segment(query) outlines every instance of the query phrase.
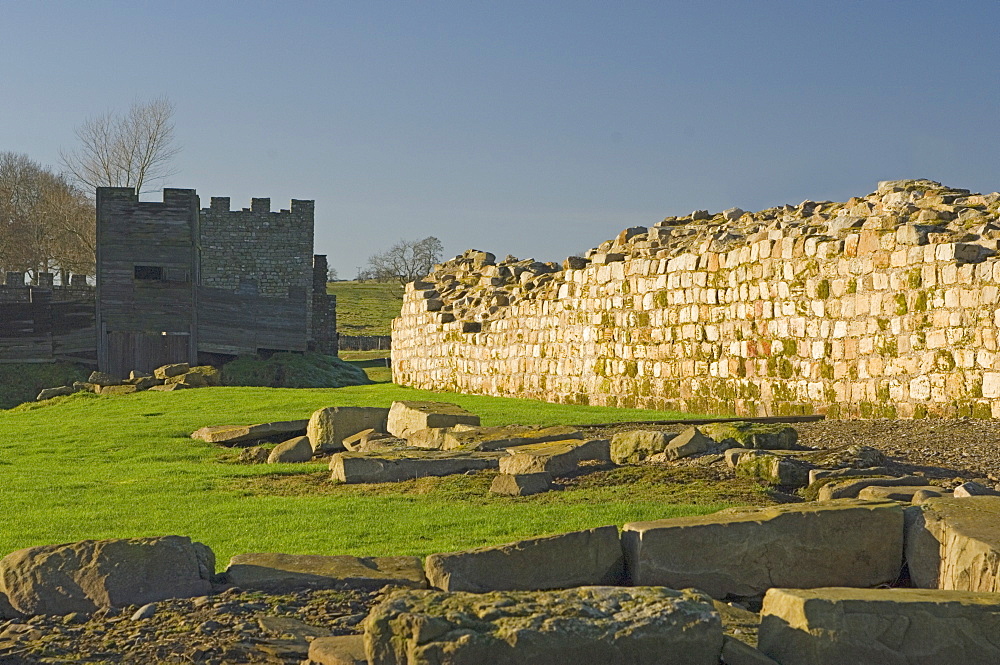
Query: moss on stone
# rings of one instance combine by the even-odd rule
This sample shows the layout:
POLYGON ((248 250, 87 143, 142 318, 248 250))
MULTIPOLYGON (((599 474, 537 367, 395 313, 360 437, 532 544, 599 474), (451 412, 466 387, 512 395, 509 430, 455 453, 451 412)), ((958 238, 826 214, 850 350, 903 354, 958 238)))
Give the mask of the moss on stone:
POLYGON ((816 292, 817 298, 824 300, 829 298, 831 289, 829 280, 823 278, 817 285, 816 292))

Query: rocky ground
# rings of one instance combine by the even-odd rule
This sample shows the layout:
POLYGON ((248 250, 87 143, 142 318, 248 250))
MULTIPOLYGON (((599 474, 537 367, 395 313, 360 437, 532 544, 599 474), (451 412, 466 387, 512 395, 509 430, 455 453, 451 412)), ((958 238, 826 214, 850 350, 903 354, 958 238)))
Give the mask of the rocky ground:
MULTIPOLYGON (((92 615, 40 616, 0 622, 0 665, 83 663, 141 663, 145 664, 176 663, 236 664, 241 663, 303 663, 311 638, 360 632, 360 622, 381 594, 356 591, 316 591, 285 595, 271 595, 221 588, 216 595, 190 599, 162 601, 152 607, 103 610, 92 615)), ((876 421, 829 421, 796 425, 802 444, 819 449, 861 443, 881 449, 898 471, 923 475, 947 487, 970 479, 994 485, 1000 480, 1000 422, 975 420, 934 420, 876 421)), ((755 615, 736 608, 723 612, 731 634, 751 643, 755 642, 755 615)), ((596 430, 605 436, 631 426, 620 425, 596 430)), ((725 479, 724 464, 720 466, 720 478, 725 479)), ((697 458, 682 464, 699 464, 697 458)))

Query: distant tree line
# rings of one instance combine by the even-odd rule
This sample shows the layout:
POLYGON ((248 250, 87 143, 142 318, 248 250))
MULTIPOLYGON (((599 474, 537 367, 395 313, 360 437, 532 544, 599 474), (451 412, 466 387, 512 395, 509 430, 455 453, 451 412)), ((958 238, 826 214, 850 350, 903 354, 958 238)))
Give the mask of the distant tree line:
POLYGON ((173 143, 172 105, 165 97, 146 102, 135 101, 126 113, 109 112, 86 120, 75 132, 80 145, 76 150, 61 153, 63 170, 58 172, 31 159, 28 155, 12 152, 0 152, 0 271, 24 271, 34 279, 39 272, 60 272, 64 283, 68 273, 93 275, 95 268, 96 234, 95 189, 102 186, 134 187, 138 192, 174 173, 169 166, 179 150, 173 143))
POLYGON ((435 237, 431 236, 420 240, 400 240, 384 252, 372 255, 368 260, 367 266, 359 272, 357 279, 362 282, 368 280, 383 282, 398 281, 404 284, 421 278, 429 274, 441 259, 443 248, 441 241, 435 237))

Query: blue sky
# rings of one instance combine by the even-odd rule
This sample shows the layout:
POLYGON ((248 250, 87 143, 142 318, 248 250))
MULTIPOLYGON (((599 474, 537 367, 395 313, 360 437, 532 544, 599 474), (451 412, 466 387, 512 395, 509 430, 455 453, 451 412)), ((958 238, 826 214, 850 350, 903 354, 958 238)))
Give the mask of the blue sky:
POLYGON ((809 199, 841 200, 873 191, 878 180, 921 176, 981 192, 1000 188, 1000 2, 850 1, 517 2, 127 2, 0 2, 0 150, 20 151, 45 164, 57 166, 59 149, 74 147, 74 129, 84 118, 164 94, 174 102, 177 141, 183 148, 168 186, 195 187, 202 197, 231 196, 234 207, 248 206, 252 196, 270 196, 275 210, 294 197, 317 201, 316 249, 347 278, 372 254, 399 240, 438 236, 451 256, 469 247, 554 261, 596 245, 628 226, 651 224, 667 215, 737 206, 751 210, 809 199))

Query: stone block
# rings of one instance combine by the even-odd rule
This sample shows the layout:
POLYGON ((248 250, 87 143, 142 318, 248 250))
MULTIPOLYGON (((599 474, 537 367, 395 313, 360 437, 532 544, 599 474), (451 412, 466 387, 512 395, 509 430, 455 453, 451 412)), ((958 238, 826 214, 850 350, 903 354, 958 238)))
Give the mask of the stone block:
POLYGON ((450 451, 415 450, 369 453, 335 453, 330 460, 331 479, 346 483, 366 483, 399 482, 427 476, 444 476, 478 470, 498 468, 500 459, 506 455, 500 452, 457 453, 450 451))
POLYGON ((872 589, 840 588, 782 589, 769 590, 764 599, 758 645, 759 650, 784 665, 855 664, 904 665, 940 665, 946 663, 961 663, 965 665, 986 665, 1000 662, 1000 598, 997 594, 915 589, 872 589))
POLYGON ((190 365, 187 363, 175 363, 159 367, 154 370, 154 377, 161 379, 165 379, 187 373, 190 369, 190 365))
POLYGON ((366 429, 373 429, 382 432, 386 431, 386 424, 389 410, 385 408, 371 407, 335 406, 316 410, 307 422, 306 433, 315 452, 339 451, 344 449, 343 440, 366 429))
POLYGON ((309 665, 369 665, 365 653, 364 636, 359 634, 324 637, 317 637, 309 643, 308 657, 309 665))
POLYGON ((120 385, 124 382, 109 374, 98 371, 93 371, 88 378, 88 383, 102 387, 107 386, 120 385))
POLYGON ((440 450, 445 448, 445 437, 446 433, 451 431, 451 428, 443 427, 434 427, 411 431, 406 439, 408 445, 413 447, 440 450))
POLYGON ((0 592, 5 593, 14 609, 25 614, 68 614, 74 612, 90 613, 101 607, 140 605, 165 599, 205 595, 211 591, 210 579, 214 573, 214 556, 208 547, 181 536, 165 536, 154 538, 92 540, 27 548, 10 553, 0 561, 0 592))
POLYGON ((217 443, 225 445, 235 445, 256 440, 279 438, 283 440, 295 435, 304 435, 308 420, 292 420, 250 425, 224 425, 204 427, 192 433, 190 437, 212 443, 217 443))
POLYGON ((501 591, 482 594, 429 591, 397 591, 373 609, 365 625, 366 654, 370 665, 566 665, 626 663, 637 665, 718 665, 723 639, 721 621, 707 597, 693 590, 678 591, 662 588, 585 587, 558 591, 501 591))
POLYGON ((47 388, 40 391, 36 398, 36 401, 42 401, 56 397, 69 395, 79 391, 74 386, 60 386, 59 387, 47 388))
POLYGON ((425 569, 431 586, 447 591, 538 590, 564 588, 588 585, 610 585, 622 583, 623 557, 617 527, 607 526, 587 530, 531 539, 494 547, 486 547, 460 552, 433 554, 426 558, 425 569))
POLYGON ((387 431, 397 437, 406 438, 413 431, 434 427, 449 427, 460 424, 480 426, 480 418, 457 405, 449 403, 414 401, 397 401, 392 404, 389 410, 387 420, 387 431))
POLYGON ((793 458, 773 454, 757 449, 740 454, 735 467, 736 476, 753 479, 770 486, 797 487, 804 487, 808 484, 809 466, 805 463, 793 458))
POLYGON ((137 392, 138 390, 137 386, 133 385, 129 385, 106 385, 100 386, 98 394, 105 396, 121 396, 131 394, 137 392))
POLYGON ((725 635, 720 661, 725 665, 780 665, 778 662, 770 658, 755 648, 733 637, 725 635))
POLYGON ((791 426, 780 424, 769 424, 742 422, 722 422, 698 426, 703 434, 727 448, 738 448, 772 450, 798 450, 802 447, 797 444, 798 436, 797 431, 791 426))
POLYGON ((563 475, 577 471, 581 461, 593 461, 610 462, 610 441, 606 439, 588 440, 574 440, 557 441, 521 446, 511 449, 508 455, 500 459, 499 466, 501 473, 516 475, 532 473, 548 473, 554 476, 563 475))
POLYGON ((235 555, 230 561, 225 574, 231 583, 245 590, 260 591, 267 593, 281 594, 310 589, 337 589, 350 588, 370 590, 378 589, 389 585, 416 588, 426 588, 427 584, 419 557, 411 556, 379 557, 362 558, 343 555, 326 556, 318 555, 296 555, 276 553, 254 553, 235 555))
POLYGON ((826 483, 818 490, 818 499, 822 501, 845 498, 857 498, 861 490, 867 487, 877 486, 884 487, 922 486, 931 484, 924 477, 908 475, 899 477, 866 478, 848 479, 826 483))
POLYGON ((821 479, 832 478, 866 477, 877 476, 890 476, 889 469, 885 467, 869 467, 863 468, 826 469, 824 468, 811 469, 809 472, 809 483, 811 484, 821 479))
POLYGON ((653 455, 664 452, 668 444, 676 435, 672 433, 656 430, 643 430, 639 429, 615 433, 612 438, 610 445, 610 459, 617 464, 637 463, 653 455))
POLYGON ((491 427, 473 427, 466 425, 456 425, 443 433, 443 449, 461 449, 481 451, 489 451, 560 440, 582 439, 584 436, 582 432, 571 426, 531 426, 515 425, 491 427))
POLYGON ((683 431, 667 443, 663 452, 667 460, 672 460, 708 452, 716 449, 721 446, 726 447, 726 443, 721 444, 706 436, 697 427, 690 427, 683 431))
POLYGON ((931 496, 941 497, 950 493, 945 488, 929 486, 899 486, 895 487, 877 486, 868 486, 860 491, 857 498, 863 500, 889 500, 905 502, 912 502, 916 494, 920 492, 925 493, 924 497, 931 496))
POLYGON ((906 555, 912 581, 916 587, 972 591, 1000 592, 1000 497, 978 496, 979 497, 929 499, 919 505, 907 508, 906 555))
POLYGON ((547 473, 520 474, 516 475, 501 473, 494 478, 489 491, 493 494, 509 496, 527 496, 547 491, 552 488, 552 476, 547 473))
POLYGON ((301 463, 310 461, 313 455, 313 451, 308 438, 303 436, 290 439, 279 444, 272 449, 267 459, 267 463, 271 464, 282 463, 301 463))
POLYGON ((903 543, 903 508, 896 502, 835 501, 728 510, 714 514, 626 524, 622 533, 629 583, 636 585, 660 585, 676 588, 696 587, 715 597, 758 597, 771 587, 812 587, 837 585, 866 587, 895 582, 901 570, 903 543))

